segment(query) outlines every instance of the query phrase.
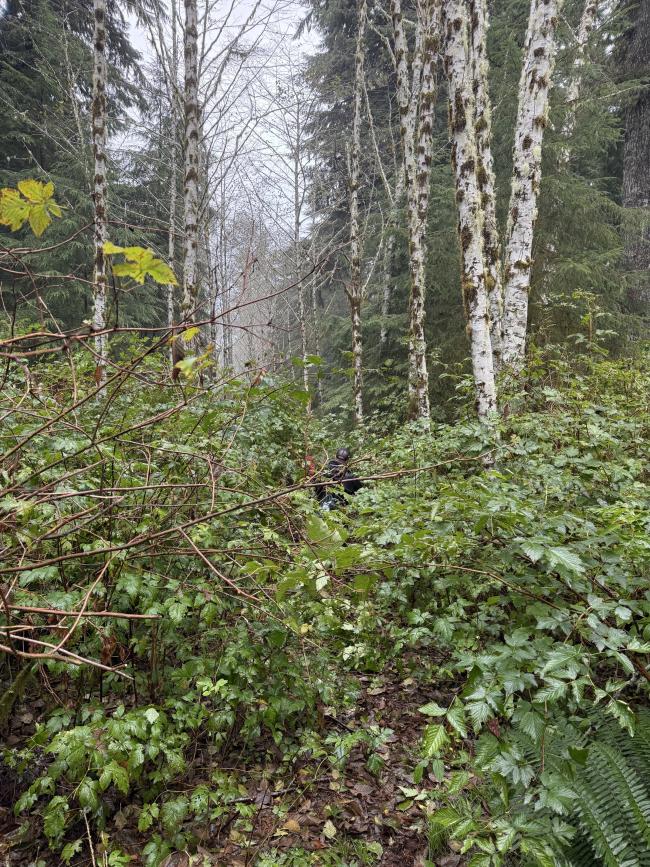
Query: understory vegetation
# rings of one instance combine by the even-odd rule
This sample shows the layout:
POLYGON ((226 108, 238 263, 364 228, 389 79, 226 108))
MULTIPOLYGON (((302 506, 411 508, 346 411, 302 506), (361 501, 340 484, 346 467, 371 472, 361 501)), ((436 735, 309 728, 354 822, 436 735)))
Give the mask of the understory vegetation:
POLYGON ((650 847, 650 718, 647 711, 650 651, 648 433, 649 358, 609 361, 596 352, 569 361, 553 347, 531 358, 524 387, 512 392, 498 431, 479 423, 460 400, 457 423, 356 434, 354 471, 367 482, 346 511, 320 512, 302 466, 306 436, 317 456, 336 433, 335 423, 307 417, 303 391, 269 375, 254 385, 246 375, 209 383, 164 384, 164 358, 123 337, 109 400, 86 400, 75 391, 92 373, 90 362, 40 362, 28 372, 16 364, 5 376, 3 390, 2 548, 3 644, 35 636, 56 659, 3 659, 2 725, 8 736, 1 769, 4 815, 15 815, 2 847, 11 864, 169 864, 351 865, 647 864, 650 847))
POLYGON ((0 0, 0 867, 650 867, 650 0, 0 0))

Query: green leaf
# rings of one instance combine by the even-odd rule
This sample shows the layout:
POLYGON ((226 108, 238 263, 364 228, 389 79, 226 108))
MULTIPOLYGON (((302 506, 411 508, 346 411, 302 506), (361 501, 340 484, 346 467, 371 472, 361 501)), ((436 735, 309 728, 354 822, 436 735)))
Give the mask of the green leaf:
POLYGON ((570 756, 577 764, 581 766, 585 766, 588 758, 589 750, 586 748, 581 748, 573 746, 569 746, 568 751, 570 756))
POLYGON ((164 803, 162 807, 160 815, 162 824, 165 830, 169 832, 178 832, 189 810, 189 802, 187 798, 183 796, 179 796, 164 803))
POLYGON ((127 770, 114 761, 110 761, 104 768, 99 779, 100 789, 105 790, 108 786, 112 782, 123 795, 128 794, 129 786, 129 776, 127 770))
POLYGON ((568 548, 560 546, 547 548, 546 554, 546 558, 552 568, 557 568, 577 574, 581 574, 585 571, 585 567, 579 556, 568 548))
POLYGON ((62 835, 65 827, 66 817, 69 807, 66 798, 62 796, 56 796, 51 799, 46 808, 43 822, 44 832, 50 841, 57 841, 62 835))
POLYGON ((99 807, 100 801, 98 790, 98 781, 89 777, 85 777, 80 783, 77 792, 77 798, 81 807, 94 811, 99 807))
POLYGON ((73 857, 79 852, 80 852, 83 844, 83 839, 79 838, 78 839, 65 845, 61 852, 61 859, 65 864, 69 864, 73 857))
POLYGON ((144 715, 148 722, 152 725, 157 721, 160 715, 158 711, 154 708, 149 708, 145 711, 144 715))
POLYGON ((432 716, 436 717, 443 716, 447 713, 447 709, 442 707, 434 701, 432 701, 418 708, 418 712, 428 716, 432 716))
POLYGON ((621 700, 615 699, 611 699, 606 708, 607 712, 615 718, 623 728, 628 730, 630 736, 634 736, 636 725, 636 716, 627 703, 621 700))
POLYGON ((430 724, 425 728, 423 736, 423 753, 426 758, 433 758, 437 756, 441 749, 448 741, 448 737, 443 724, 430 724))
POLYGON ((456 702, 449 710, 446 715, 446 718, 449 723, 458 733, 463 738, 467 737, 467 727, 465 719, 465 714, 463 706, 456 702))
POLYGON ((142 808, 138 820, 138 830, 143 833, 149 830, 152 826, 155 820, 159 817, 160 811, 159 805, 155 803, 145 804, 142 808))

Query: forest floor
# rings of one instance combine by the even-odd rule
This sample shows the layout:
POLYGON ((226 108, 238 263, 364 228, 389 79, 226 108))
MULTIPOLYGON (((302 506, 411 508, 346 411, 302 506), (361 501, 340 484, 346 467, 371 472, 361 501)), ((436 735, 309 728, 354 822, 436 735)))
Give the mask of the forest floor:
MULTIPOLYGON (((373 855, 371 862, 379 867, 417 867, 426 863, 426 821, 411 780, 421 745, 423 728, 427 720, 417 709, 430 700, 448 701, 454 697, 426 687, 392 669, 379 675, 359 677, 360 694, 354 707, 335 718, 324 708, 322 737, 352 734, 377 726, 385 734, 373 757, 382 770, 368 770, 369 748, 366 744, 355 745, 338 771, 326 760, 301 759, 288 766, 271 742, 261 760, 252 767, 240 753, 222 758, 217 766, 248 780, 248 794, 235 801, 251 808, 243 815, 231 810, 205 827, 195 857, 183 852, 172 853, 164 862, 165 867, 189 867, 193 865, 224 867, 252 867, 258 863, 321 864, 315 853, 322 853, 324 865, 345 864, 360 851, 373 855), (284 857, 295 852, 311 860, 284 861, 284 857)), ((17 793, 10 779, 0 780, 0 854, 6 867, 55 863, 34 839, 34 848, 26 844, 25 836, 15 849, 12 840, 19 827, 11 809, 17 793)), ((147 837, 137 831, 137 809, 128 804, 114 814, 107 829, 136 865, 147 837)), ((42 699, 22 705, 14 715, 7 745, 24 743, 47 708, 42 699)), ((216 768, 196 754, 187 788, 195 787, 216 768)), ((437 867, 454 867, 462 863, 461 857, 450 850, 436 861, 437 867)), ((92 863, 87 849, 85 862, 75 859, 74 864, 92 863)), ((431 775, 426 778, 428 785, 436 785, 431 775)))

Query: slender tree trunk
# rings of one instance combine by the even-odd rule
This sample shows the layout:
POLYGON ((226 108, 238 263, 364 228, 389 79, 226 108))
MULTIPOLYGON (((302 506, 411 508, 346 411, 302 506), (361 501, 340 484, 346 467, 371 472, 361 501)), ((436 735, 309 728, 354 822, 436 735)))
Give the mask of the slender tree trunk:
POLYGON ((233 367, 233 354, 231 316, 230 309, 231 297, 229 281, 226 226, 226 203, 225 182, 223 178, 220 183, 220 199, 218 233, 218 249, 217 253, 221 303, 222 341, 223 345, 223 365, 226 370, 233 367))
POLYGON ((418 5, 416 44, 410 76, 408 65, 408 45, 405 34, 400 0, 391 0, 390 6, 394 32, 398 103, 400 114, 400 130, 403 150, 408 219, 410 276, 411 284, 409 311, 410 328, 409 341, 409 397, 411 414, 428 422, 430 418, 429 388, 424 325, 425 318, 426 278, 426 227, 428 212, 433 112, 436 92, 435 67, 437 60, 437 32, 438 0, 422 0, 418 5))
MULTIPOLYGON (((625 208, 635 209, 633 223, 625 238, 625 257, 627 267, 631 273, 628 288, 628 298, 632 307, 646 314, 650 303, 650 85, 645 83, 627 109, 625 115, 625 134, 623 152, 623 204, 625 208)), ((650 0, 640 0, 631 4, 632 28, 624 37, 624 70, 629 77, 644 78, 650 68, 650 0)))
MULTIPOLYGON (((172 0, 171 7, 172 41, 171 63, 169 89, 171 140, 171 149, 170 157, 171 161, 170 180, 170 209, 168 239, 168 257, 170 266, 174 268, 177 200, 177 146, 178 130, 177 111, 177 96, 176 91, 178 76, 178 56, 176 22, 176 1, 172 0)), ((174 284, 167 284, 167 326, 172 334, 175 321, 175 293, 174 284)), ((173 344, 170 344, 170 356, 173 366, 173 344)))
POLYGON ((501 339, 503 308, 503 291, 501 249, 496 213, 495 177, 492 153, 492 112, 488 81, 487 35, 488 19, 487 0, 474 0, 470 10, 473 87, 475 98, 475 128, 477 159, 477 178, 480 192, 483 215, 483 235, 485 274, 488 296, 490 319, 490 337, 492 348, 494 372, 498 373, 501 363, 501 339))
POLYGON ((429 381, 426 354, 427 349, 425 333, 426 266, 427 252, 426 235, 428 218, 433 135, 433 123, 436 93, 436 71, 439 47, 440 9, 437 0, 420 0, 418 7, 418 25, 420 29, 423 55, 422 74, 417 115, 415 196, 416 207, 413 235, 416 242, 412 248, 413 274, 411 297, 411 332, 413 344, 413 373, 417 411, 417 418, 430 422, 429 381))
POLYGON ((386 230, 387 234, 387 239, 384 252, 382 271, 382 293, 381 316, 380 347, 384 347, 388 337, 388 319, 390 312, 390 307, 394 291, 395 282, 392 273, 392 268, 395 243, 395 233, 397 228, 400 209, 402 205, 405 179, 403 162, 401 162, 393 196, 393 200, 386 230))
MULTIPOLYGON (((94 51, 93 74, 92 131, 94 166, 94 187, 93 192, 94 214, 94 293, 93 330, 100 332, 106 329, 107 284, 106 261, 104 251, 104 244, 107 239, 107 209, 106 146, 107 132, 106 127, 107 111, 106 98, 107 76, 106 49, 106 0, 94 0, 94 51)), ((107 333, 99 333, 95 338, 95 348, 97 355, 97 369, 96 378, 98 385, 103 385, 106 379, 107 341, 107 333)))
POLYGON ((294 252, 294 268, 298 285, 299 317, 303 379, 303 387, 309 397, 306 413, 311 414, 311 397, 307 359, 308 354, 306 309, 303 282, 301 278, 300 235, 301 222, 300 169, 302 130, 301 125, 300 108, 299 104, 296 109, 296 121, 295 140, 293 150, 293 176, 294 232, 293 242, 294 252))
POLYGON ((354 419, 357 425, 363 425, 363 346, 361 324, 362 285, 361 277, 362 244, 359 208, 362 97, 363 91, 365 51, 365 32, 367 16, 367 0, 357 0, 357 32, 355 58, 355 72, 353 106, 352 140, 348 157, 350 224, 350 280, 346 290, 350 306, 352 333, 354 419))
POLYGON ((506 236, 503 335, 502 351, 504 364, 516 371, 524 364, 528 307, 532 261, 533 234, 537 216, 537 201, 541 180, 541 166, 543 135, 547 120, 550 87, 556 52, 556 30, 562 0, 531 0, 531 4, 521 73, 513 159, 513 174, 506 236))
POLYGON ((184 58, 185 74, 184 92, 185 114, 185 134, 184 138, 185 158, 184 191, 184 255, 183 278, 182 318, 184 323, 189 323, 194 319, 198 298, 197 270, 198 238, 198 179, 199 157, 199 108, 198 85, 198 62, 197 53, 198 29, 197 0, 184 0, 185 10, 184 58))
MULTIPOLYGON (((313 273, 310 280, 310 297, 311 317, 313 350, 316 356, 320 358, 320 344, 317 309, 317 287, 316 283, 317 277, 317 273, 313 273)), ((316 391, 316 399, 317 405, 321 405, 323 400, 322 383, 320 373, 320 369, 317 370, 316 391)), ((315 253, 312 247, 312 262, 316 259, 315 253)))
POLYGON ((567 93, 566 103, 567 107, 567 113, 562 130, 563 137, 567 140, 567 144, 560 151, 560 165, 565 166, 569 162, 571 150, 568 141, 571 137, 575 128, 577 103, 581 95, 583 72, 588 41, 595 24, 598 10, 598 0, 585 0, 577 37, 573 65, 573 75, 567 93))
POLYGON ((477 23, 474 15, 470 25, 470 10, 465 0, 447 0, 445 7, 445 63, 449 92, 449 115, 452 144, 452 164, 454 169, 462 266, 461 271, 462 288, 471 345, 471 355, 478 417, 485 422, 496 410, 496 392, 490 334, 487 280, 489 276, 484 257, 485 223, 479 180, 481 165, 477 143, 477 98, 479 89, 476 85, 477 64, 471 62, 474 52, 472 26, 477 23))

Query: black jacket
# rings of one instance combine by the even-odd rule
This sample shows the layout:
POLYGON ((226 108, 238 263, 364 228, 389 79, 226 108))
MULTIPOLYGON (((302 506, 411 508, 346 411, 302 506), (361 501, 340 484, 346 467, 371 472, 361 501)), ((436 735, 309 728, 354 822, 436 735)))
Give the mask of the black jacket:
MULTIPOLYGON (((345 494, 352 496, 362 487, 362 483, 349 469, 346 462, 335 458, 329 461, 323 475, 326 480, 340 483, 345 494)), ((318 500, 322 502, 326 496, 331 496, 340 501, 344 501, 344 498, 337 486, 329 485, 315 486, 315 492, 318 500)))

